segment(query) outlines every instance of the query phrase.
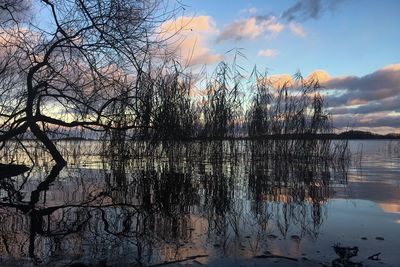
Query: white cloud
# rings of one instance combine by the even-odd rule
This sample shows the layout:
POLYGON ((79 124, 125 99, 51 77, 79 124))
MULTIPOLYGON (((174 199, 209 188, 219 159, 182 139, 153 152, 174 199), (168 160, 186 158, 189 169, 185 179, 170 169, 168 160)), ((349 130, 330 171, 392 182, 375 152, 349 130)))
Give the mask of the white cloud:
POLYGON ((301 37, 305 37, 306 35, 306 34, 303 28, 299 23, 292 22, 290 23, 289 24, 289 28, 292 33, 297 36, 301 37))
POLYGON ((277 34, 281 32, 284 29, 284 25, 280 23, 275 21, 275 19, 270 19, 272 20, 266 20, 261 23, 261 26, 266 29, 269 33, 277 34))
POLYGON ((245 14, 255 15, 258 11, 259 10, 255 7, 250 7, 248 8, 242 9, 240 12, 240 13, 245 14))
POLYGON ((277 55, 278 54, 278 50, 274 49, 264 49, 259 51, 258 52, 258 56, 267 57, 273 57, 277 55))
POLYGON ((277 21, 276 17, 272 16, 268 16, 264 17, 260 16, 256 17, 255 16, 247 19, 238 20, 231 23, 224 27, 224 28, 218 37, 217 42, 228 40, 235 40, 237 41, 243 39, 254 39, 259 37, 265 34, 277 34, 283 30, 284 25, 277 21))

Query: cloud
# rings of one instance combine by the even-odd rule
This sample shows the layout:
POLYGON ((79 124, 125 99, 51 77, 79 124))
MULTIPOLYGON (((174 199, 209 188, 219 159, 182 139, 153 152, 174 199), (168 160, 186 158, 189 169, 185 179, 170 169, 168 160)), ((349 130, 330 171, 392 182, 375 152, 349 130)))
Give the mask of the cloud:
POLYGON ((277 55, 278 54, 278 50, 274 49, 264 49, 259 51, 258 52, 257 56, 268 57, 273 57, 277 55))
POLYGON ((331 79, 331 78, 328 73, 324 70, 317 69, 310 73, 306 78, 306 79, 310 79, 317 80, 321 83, 325 82, 331 79))
MULTIPOLYGON (((395 101, 400 97, 400 64, 391 64, 383 67, 369 74, 360 77, 356 76, 343 76, 333 77, 323 70, 318 70, 312 71, 309 75, 304 78, 307 80, 313 79, 319 81, 323 91, 327 96, 332 106, 336 108, 341 107, 349 108, 349 106, 356 106, 368 104, 378 105, 376 101, 387 101, 386 105, 395 101)), ((277 75, 273 75, 270 77, 284 77, 285 81, 293 82, 292 77, 287 74, 281 74, 277 75)))
POLYGON ((299 22, 309 19, 318 19, 325 11, 333 11, 342 0, 303 0, 295 2, 295 4, 287 9, 280 15, 268 14, 263 16, 257 15, 258 10, 254 8, 243 9, 240 13, 251 15, 251 17, 234 21, 228 24, 223 29, 215 41, 220 42, 230 40, 239 41, 243 39, 255 39, 265 34, 269 34, 274 36, 281 32, 286 27, 296 36, 301 37, 305 37, 306 33, 303 27, 299 22))
POLYGON ((382 68, 381 67, 381 71, 400 71, 400 64, 390 64, 392 65, 388 65, 382 68))
MULTIPOLYGON (((267 77, 268 82, 274 90, 275 89, 279 89, 283 86, 285 85, 290 86, 295 86, 295 87, 300 85, 299 82, 294 79, 292 75, 286 74, 272 74, 267 77)), ((304 78, 305 81, 318 80, 320 83, 325 82, 331 79, 331 78, 327 72, 323 70, 316 70, 312 72, 309 75, 304 78)))
POLYGON ((355 106, 364 105, 368 103, 368 101, 367 100, 359 99, 353 99, 348 101, 347 100, 346 105, 351 106, 355 106))
POLYGON ((306 35, 306 34, 303 28, 299 23, 292 22, 290 23, 289 24, 289 28, 292 33, 297 36, 301 37, 305 37, 306 35))
POLYGON ((271 14, 265 15, 264 16, 256 15, 260 11, 255 8, 247 8, 240 11, 240 13, 249 15, 249 18, 237 20, 230 23, 225 26, 215 41, 220 42, 230 40, 239 41, 243 39, 255 39, 265 34, 269 34, 274 36, 281 32, 286 26, 295 36, 306 37, 306 32, 299 22, 309 19, 317 19, 325 12, 334 10, 342 0, 299 0, 292 6, 287 9, 279 16, 271 14))
POLYGON ((216 41, 219 42, 229 40, 233 40, 237 41, 243 39, 253 39, 257 38, 266 33, 271 34, 276 34, 280 32, 284 29, 284 25, 278 22, 276 16, 254 16, 247 19, 238 20, 231 23, 225 26, 222 31, 219 35, 216 41))
POLYGON ((350 116, 347 114, 333 115, 333 122, 335 127, 342 128, 347 126, 354 127, 369 127, 367 128, 383 127, 400 128, 400 113, 395 114, 391 112, 376 112, 378 113, 364 114, 353 114, 350 116))
POLYGON ((374 72, 361 77, 353 76, 347 76, 331 78, 322 84, 328 89, 343 90, 343 95, 336 97, 336 104, 344 104, 350 100, 360 99, 367 101, 376 101, 399 95, 400 89, 400 64, 394 64, 382 68, 374 72))
POLYGON ((207 64, 222 60, 223 56, 218 54, 214 54, 209 47, 210 39, 218 33, 218 32, 212 19, 208 16, 184 17, 179 17, 173 20, 169 20, 163 23, 160 28, 162 36, 168 40, 168 49, 176 56, 180 58, 182 64, 186 66, 192 66, 202 64, 207 64))
POLYGON ((255 7, 250 7, 248 8, 247 8, 240 10, 240 13, 243 14, 248 14, 253 15, 257 13, 258 13, 258 9, 255 7))
POLYGON ((277 74, 273 75, 270 75, 269 78, 269 82, 274 89, 276 89, 280 88, 285 85, 289 85, 287 86, 293 85, 293 80, 291 75, 287 74, 277 74))
POLYGON ((167 32, 174 33, 183 33, 189 31, 194 31, 202 33, 215 33, 216 31, 214 23, 211 18, 212 17, 206 16, 200 16, 192 17, 182 16, 175 19, 166 21, 161 25, 161 29, 167 32))
MULTIPOLYGON (((329 111, 333 116, 333 122, 335 127, 342 128, 348 126, 356 128, 370 129, 378 131, 380 129, 394 129, 400 126, 400 64, 392 64, 381 68, 373 72, 363 76, 345 76, 333 77, 323 70, 315 70, 305 77, 305 80, 318 80, 322 87, 321 92, 325 97, 329 111)), ((278 74, 269 76, 269 81, 272 87, 276 89, 284 85, 296 85, 293 77, 287 74, 278 74)))
POLYGON ((0 69, 2 69, 6 63, 10 72, 13 67, 20 70, 26 68, 30 65, 32 61, 39 60, 42 56, 41 54, 31 53, 27 56, 27 51, 37 51, 34 49, 39 42, 40 44, 41 37, 38 33, 23 27, 7 27, 5 28, 0 28, 0 69))
POLYGON ((335 114, 367 114, 377 112, 389 111, 393 111, 400 112, 400 96, 394 96, 382 100, 376 101, 368 101, 360 98, 356 99, 350 99, 344 104, 340 106, 331 108, 331 112, 335 114))
POLYGON ((342 2, 342 0, 300 0, 292 6, 283 12, 281 18, 290 21, 303 21, 309 19, 318 19, 324 12, 328 10, 332 11, 337 7, 338 3, 342 2))
POLYGON ((330 91, 334 93, 327 96, 327 100, 331 108, 330 112, 334 115, 334 125, 338 127, 344 127, 349 124, 355 127, 366 127, 378 129, 380 127, 400 127, 400 63, 386 66, 371 73, 360 77, 354 76, 332 77, 322 83, 326 91, 330 91))

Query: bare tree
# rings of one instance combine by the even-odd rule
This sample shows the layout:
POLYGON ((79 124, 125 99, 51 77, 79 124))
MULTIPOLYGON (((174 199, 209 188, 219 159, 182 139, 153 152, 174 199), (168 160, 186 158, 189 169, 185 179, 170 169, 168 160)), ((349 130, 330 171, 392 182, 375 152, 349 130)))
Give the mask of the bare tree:
POLYGON ((6 1, 1 3, 0 32, 0 141, 3 146, 6 141, 28 133, 43 143, 57 164, 65 165, 65 161, 49 137, 53 133, 57 133, 66 129, 89 129, 95 131, 118 128, 128 129, 141 127, 140 118, 137 107, 141 102, 138 92, 141 86, 143 75, 149 70, 151 53, 163 45, 155 33, 159 24, 169 18, 174 12, 169 12, 166 6, 155 0, 139 0, 135 1, 123 0, 36 0, 30 6, 30 1, 6 1), (116 114, 115 106, 123 106, 123 115, 131 118, 122 126, 113 122, 122 113, 116 114), (31 10, 32 18, 24 20, 19 19, 19 14, 33 8, 36 10, 31 10), (37 12, 37 16, 32 15, 37 12))
POLYGON ((31 9, 31 1, 27 0, 2 0, 0 3, 0 23, 2 26, 15 24, 22 21, 27 19, 29 17, 28 14, 31 9))

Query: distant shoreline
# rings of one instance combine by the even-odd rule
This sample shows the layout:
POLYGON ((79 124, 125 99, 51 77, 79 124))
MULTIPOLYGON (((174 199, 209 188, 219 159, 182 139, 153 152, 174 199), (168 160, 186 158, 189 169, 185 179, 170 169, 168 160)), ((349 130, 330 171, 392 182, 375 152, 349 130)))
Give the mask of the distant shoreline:
MULTIPOLYGON (((254 136, 250 137, 248 136, 226 137, 192 137, 176 139, 166 139, 146 138, 138 136, 135 140, 140 141, 203 141, 246 140, 252 141, 273 140, 400 140, 400 134, 396 134, 392 133, 383 135, 369 132, 359 131, 347 131, 342 133, 320 134, 278 134, 272 135, 254 136)), ((61 138, 55 138, 51 141, 99 141, 103 139, 101 139, 78 137, 65 137, 61 138)), ((24 141, 32 141, 37 139, 25 138, 24 141)))

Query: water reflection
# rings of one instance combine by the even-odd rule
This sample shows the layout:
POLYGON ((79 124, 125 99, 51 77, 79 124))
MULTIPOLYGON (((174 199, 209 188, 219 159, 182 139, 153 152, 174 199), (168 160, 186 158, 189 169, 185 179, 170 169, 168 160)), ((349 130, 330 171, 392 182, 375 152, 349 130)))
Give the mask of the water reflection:
MULTIPOLYGON (((20 265, 46 265, 62 266, 78 262, 103 262, 109 265, 132 264, 148 265, 168 261, 202 258, 204 264, 217 256, 233 257, 253 257, 268 250, 272 253, 282 255, 287 250, 295 256, 301 256, 298 244, 304 238, 314 240, 319 237, 321 227, 327 216, 327 203, 332 193, 332 186, 346 184, 348 167, 344 161, 311 157, 285 159, 282 155, 266 155, 270 143, 226 142, 166 143, 155 147, 142 149, 148 154, 145 158, 141 152, 129 159, 121 150, 102 161, 102 168, 84 168, 83 164, 63 169, 57 165, 48 170, 39 167, 26 177, 14 177, 0 180, 0 252, 4 260, 18 260, 20 265), (292 239, 292 247, 284 248, 276 244, 276 239, 292 239)), ((136 151, 144 145, 135 144, 136 151)))

